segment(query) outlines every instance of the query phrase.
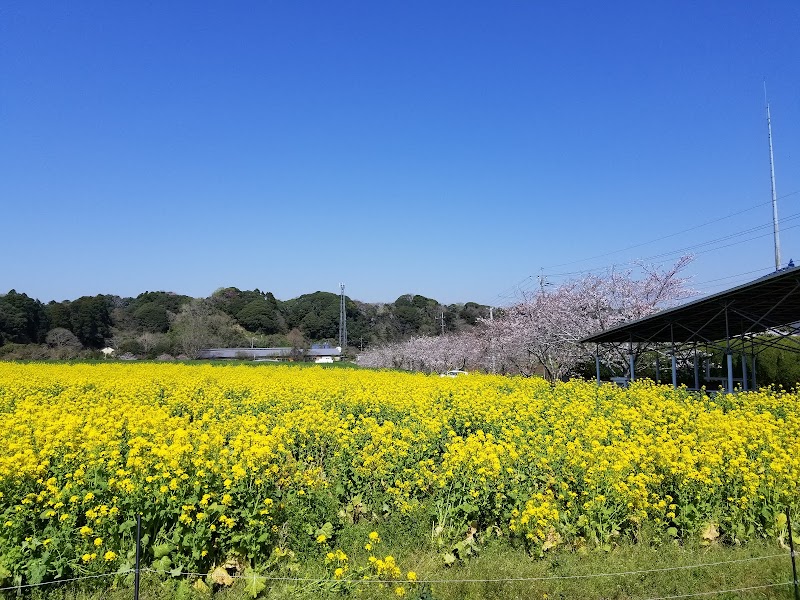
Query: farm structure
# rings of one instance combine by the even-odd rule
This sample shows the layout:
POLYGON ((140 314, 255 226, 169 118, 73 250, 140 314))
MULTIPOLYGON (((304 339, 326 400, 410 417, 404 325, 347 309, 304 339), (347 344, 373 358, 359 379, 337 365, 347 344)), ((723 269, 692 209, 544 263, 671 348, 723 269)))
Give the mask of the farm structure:
POLYGON ((705 381, 719 381, 727 391, 733 391, 735 382, 744 390, 757 388, 756 356, 767 348, 776 348, 796 352, 796 347, 785 343, 786 338, 800 335, 800 267, 791 266, 743 285, 660 312, 648 317, 626 323, 582 339, 581 344, 595 344, 595 357, 598 382, 600 378, 602 349, 615 349, 619 352, 627 351, 629 362, 626 380, 635 380, 635 357, 645 351, 656 351, 656 356, 666 354, 671 361, 672 383, 677 388, 678 374, 678 363, 690 364, 694 372, 694 388, 700 388, 700 361, 705 360, 705 381), (725 377, 710 377, 710 356, 721 351, 725 358, 725 377), (733 360, 735 355, 741 356, 741 373, 738 377, 734 375, 733 360))
POLYGON ((303 361, 327 363, 341 360, 341 348, 335 347, 300 349, 288 347, 262 348, 255 348, 241 347, 239 348, 213 348, 201 349, 198 355, 198 359, 209 359, 218 360, 233 359, 287 361, 303 361))

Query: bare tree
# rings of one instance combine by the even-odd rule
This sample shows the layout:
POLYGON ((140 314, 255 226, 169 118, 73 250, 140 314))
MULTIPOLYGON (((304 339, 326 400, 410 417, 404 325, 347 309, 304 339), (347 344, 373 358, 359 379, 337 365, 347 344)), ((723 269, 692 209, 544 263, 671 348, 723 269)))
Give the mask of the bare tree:
POLYGON ((215 310, 204 300, 194 299, 183 305, 180 311, 174 318, 172 325, 177 344, 181 351, 191 358, 197 358, 201 349, 211 347, 230 347, 244 344, 244 338, 241 329, 232 318, 225 314, 215 310))
POLYGON ((82 348, 82 344, 74 333, 67 329, 58 327, 51 330, 47 333, 45 341, 48 346, 53 349, 54 357, 62 359, 71 358, 77 355, 82 348))

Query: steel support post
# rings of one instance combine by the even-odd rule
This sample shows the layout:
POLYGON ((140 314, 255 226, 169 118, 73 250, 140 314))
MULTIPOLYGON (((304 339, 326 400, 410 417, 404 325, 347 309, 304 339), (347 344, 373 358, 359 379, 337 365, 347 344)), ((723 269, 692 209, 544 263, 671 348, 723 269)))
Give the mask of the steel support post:
POLYGON ((745 354, 741 354, 742 366, 742 390, 745 391, 748 389, 747 362, 747 358, 745 354))
POLYGON ((601 384, 600 363, 600 359, 598 354, 596 352, 595 356, 596 370, 596 376, 597 384, 599 385, 601 384))
POLYGON ((634 365, 635 361, 635 357, 633 351, 632 342, 632 338, 629 342, 629 361, 630 377, 630 381, 635 381, 635 367, 634 365))
POLYGON ((674 388, 677 388, 677 360, 674 351, 671 356, 672 378, 672 384, 674 388))
POLYGON ((729 350, 726 354, 727 362, 728 393, 733 393, 733 371, 732 354, 729 350))

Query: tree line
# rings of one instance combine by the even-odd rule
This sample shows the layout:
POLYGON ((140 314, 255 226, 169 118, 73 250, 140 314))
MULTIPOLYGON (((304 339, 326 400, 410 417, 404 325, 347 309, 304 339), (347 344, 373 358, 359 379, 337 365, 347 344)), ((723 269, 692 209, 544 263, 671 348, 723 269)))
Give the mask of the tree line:
MULTIPOLYGON (((625 344, 586 348, 580 340, 623 323, 640 319, 677 304, 693 295, 687 278, 680 275, 692 258, 687 256, 666 268, 654 268, 643 264, 635 274, 632 270, 587 275, 523 295, 514 303, 493 312, 493 318, 480 317, 475 327, 443 336, 412 335, 406 339, 371 347, 358 356, 359 365, 375 368, 391 368, 441 373, 453 369, 525 376, 540 375, 552 381, 575 377, 594 378, 596 374, 595 352, 599 354, 602 377, 629 376, 629 346, 625 344)), ((758 381, 760 385, 775 384, 788 389, 797 387, 800 382, 800 339, 791 336, 782 342, 782 348, 773 347, 768 333, 753 340, 758 362, 758 381)), ((651 345, 633 344, 637 376, 666 382, 672 378, 666 372, 669 359, 651 345)), ((683 356, 678 358, 682 383, 694 385, 691 357, 683 356)), ((721 350, 706 350, 703 359, 720 372, 725 361, 721 350)), ((733 359, 736 372, 741 372, 740 356, 733 359)))
MULTIPOLYGON (((193 358, 201 347, 278 346, 304 347, 324 343, 338 345, 340 298, 337 294, 319 291, 285 301, 277 300, 273 293, 228 287, 217 290, 207 298, 196 298, 165 291, 147 291, 133 298, 110 295, 85 296, 72 300, 45 303, 13 289, 0 297, 0 358, 17 359, 71 358, 97 356, 102 348, 113 347, 118 355, 126 354, 142 358, 184 355, 193 358)), ((432 336, 469 330, 488 314, 488 307, 473 302, 446 305, 426 296, 407 294, 390 303, 368 303, 345 298, 350 355, 374 346, 397 342, 413 336, 432 336)))

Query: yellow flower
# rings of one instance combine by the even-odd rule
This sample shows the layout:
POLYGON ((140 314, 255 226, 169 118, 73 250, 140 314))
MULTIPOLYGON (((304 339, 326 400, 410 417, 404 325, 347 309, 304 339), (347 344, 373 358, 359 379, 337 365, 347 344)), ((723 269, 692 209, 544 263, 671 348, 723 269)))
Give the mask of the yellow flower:
POLYGON ((405 596, 406 592, 405 588, 401 586, 397 586, 394 590, 395 595, 399 597, 401 597, 405 596))
POLYGON ((98 537, 94 539, 94 545, 98 547, 102 545, 103 543, 103 542, 102 538, 98 537))
POLYGON ((110 550, 104 554, 104 560, 108 562, 115 560, 117 558, 117 554, 110 550))
POLYGON ((407 579, 409 582, 413 582, 417 581, 417 574, 413 571, 408 571, 407 575, 407 579))
POLYGON ((376 542, 380 541, 379 534, 375 531, 371 531, 368 536, 371 542, 376 542))

